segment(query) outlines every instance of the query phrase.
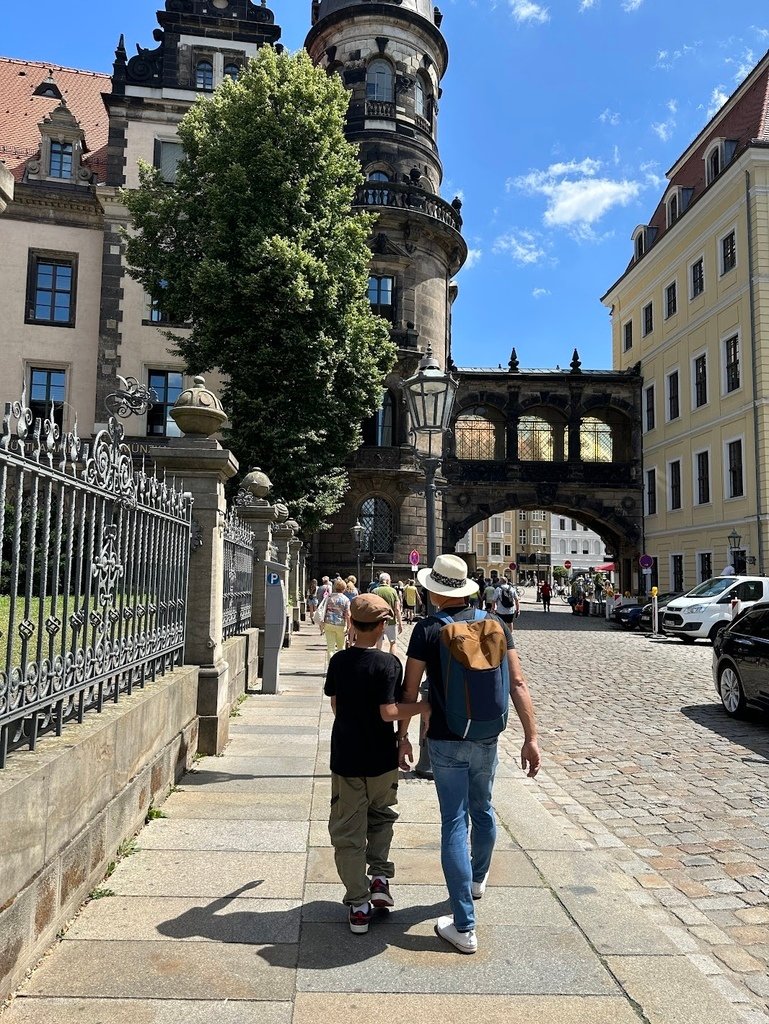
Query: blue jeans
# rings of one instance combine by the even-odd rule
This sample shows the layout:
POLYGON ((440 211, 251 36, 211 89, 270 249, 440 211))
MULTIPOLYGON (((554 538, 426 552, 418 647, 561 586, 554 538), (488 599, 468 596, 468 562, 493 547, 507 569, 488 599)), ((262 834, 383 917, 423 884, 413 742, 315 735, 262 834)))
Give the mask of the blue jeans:
POLYGON ((441 811, 441 862, 448 890, 455 926, 459 932, 475 929, 475 913, 471 890, 472 881, 482 881, 489 870, 496 838, 496 821, 491 802, 492 791, 498 760, 496 739, 484 741, 447 741, 430 739, 428 743, 433 773, 441 811), (468 849, 468 832, 471 821, 472 827, 468 849))

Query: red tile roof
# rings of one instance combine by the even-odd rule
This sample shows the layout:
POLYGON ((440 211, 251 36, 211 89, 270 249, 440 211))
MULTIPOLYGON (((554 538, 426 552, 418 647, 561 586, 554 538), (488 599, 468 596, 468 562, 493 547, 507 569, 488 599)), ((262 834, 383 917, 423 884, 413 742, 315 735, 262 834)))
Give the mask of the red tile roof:
POLYGON ((17 180, 21 180, 25 162, 38 152, 40 141, 39 124, 58 104, 59 100, 32 95, 38 86, 47 79, 50 71, 69 108, 84 130, 88 152, 87 164, 99 173, 99 180, 105 179, 101 169, 104 162, 108 135, 108 115, 102 99, 102 93, 110 91, 110 77, 104 74, 67 68, 52 64, 0 57, 0 161, 4 162, 17 180))

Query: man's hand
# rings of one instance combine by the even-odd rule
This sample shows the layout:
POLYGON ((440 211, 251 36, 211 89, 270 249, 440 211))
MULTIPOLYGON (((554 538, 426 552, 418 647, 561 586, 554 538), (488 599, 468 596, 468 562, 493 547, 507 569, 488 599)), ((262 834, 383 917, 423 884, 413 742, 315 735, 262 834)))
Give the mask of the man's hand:
POLYGON ((432 711, 430 703, 425 700, 421 700, 419 703, 421 713, 420 732, 420 742, 424 741, 428 731, 430 723, 432 711))
POLYGON ((399 766, 402 770, 408 772, 413 770, 414 758, 412 744, 407 738, 400 741, 398 746, 399 766))
POLYGON ((401 634, 403 633, 403 622, 399 620, 398 625, 398 633, 401 634))
POLYGON ((540 770, 541 764, 541 753, 536 740, 525 741, 522 747, 521 754, 521 766, 529 778, 534 778, 540 770))

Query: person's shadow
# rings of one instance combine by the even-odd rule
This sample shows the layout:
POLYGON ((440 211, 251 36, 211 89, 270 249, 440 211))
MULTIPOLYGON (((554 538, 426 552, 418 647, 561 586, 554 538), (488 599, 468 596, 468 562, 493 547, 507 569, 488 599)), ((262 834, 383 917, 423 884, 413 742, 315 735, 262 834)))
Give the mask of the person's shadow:
POLYGON ((203 939, 215 942, 259 945, 258 955, 272 966, 287 967, 287 945, 299 945, 298 967, 313 970, 328 970, 366 961, 394 946, 409 952, 450 952, 450 947, 436 936, 408 934, 407 929, 426 920, 450 913, 448 901, 428 905, 410 906, 397 911, 376 911, 367 936, 352 935, 347 926, 345 908, 338 903, 318 900, 287 910, 264 909, 271 901, 260 899, 254 909, 223 913, 232 901, 263 884, 263 880, 255 880, 203 907, 193 907, 174 918, 160 923, 157 929, 160 934, 175 939, 203 939))

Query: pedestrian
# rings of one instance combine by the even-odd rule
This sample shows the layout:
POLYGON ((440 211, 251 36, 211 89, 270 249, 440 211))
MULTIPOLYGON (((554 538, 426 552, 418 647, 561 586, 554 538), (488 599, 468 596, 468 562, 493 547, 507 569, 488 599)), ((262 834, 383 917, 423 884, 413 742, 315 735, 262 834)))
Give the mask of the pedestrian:
POLYGON ((357 579, 355 575, 351 575, 346 578, 345 596, 351 601, 360 594, 357 588, 357 579))
POLYGON ((326 640, 327 650, 327 663, 336 652, 344 649, 346 635, 350 621, 350 602, 345 595, 346 583, 340 578, 334 585, 334 593, 325 601, 325 611, 322 629, 326 640))
POLYGON ((344 903, 348 908, 349 927, 354 934, 366 934, 375 908, 389 908, 395 904, 388 884, 396 872, 390 856, 397 801, 399 752, 394 723, 429 712, 429 706, 423 702, 401 703, 403 669, 398 658, 375 648, 393 614, 388 602, 375 595, 364 594, 352 601, 351 619, 356 638, 354 646, 333 656, 328 667, 324 691, 330 699, 334 717, 331 739, 332 788, 329 830, 337 871, 345 889, 344 903))
POLYGON ((490 581, 484 586, 483 597, 484 609, 488 612, 493 612, 495 607, 496 586, 490 581))
POLYGON ((544 612, 550 612, 550 607, 552 595, 552 588, 549 582, 546 579, 542 584, 540 590, 544 612))
POLYGON ((502 580, 495 594, 495 603, 496 613, 503 622, 512 630, 514 620, 520 613, 520 602, 515 590, 508 580, 502 580))
POLYGON ((317 579, 312 578, 309 582, 306 594, 306 601, 307 611, 311 621, 318 606, 318 595, 317 597, 318 584, 317 579))
POLYGON ((386 624, 382 638, 380 649, 384 649, 384 643, 389 642, 391 654, 395 654, 398 635, 403 632, 403 625, 401 609, 401 604, 396 591, 391 585, 391 576, 386 573, 381 573, 379 579, 379 586, 372 592, 385 600, 393 612, 394 621, 386 624))
POLYGON ((322 576, 320 586, 319 586, 317 595, 319 603, 323 601, 324 598, 330 596, 332 592, 332 585, 328 576, 322 576))
POLYGON ((415 619, 415 615, 419 597, 417 588, 413 580, 408 580, 405 584, 403 590, 403 601, 405 616, 406 623, 413 623, 415 619))
MULTIPOLYGON (((467 623, 466 630, 481 627, 490 642, 493 638, 509 677, 509 693, 525 734, 520 764, 532 779, 539 772, 540 758, 534 712, 528 688, 521 669, 511 631, 495 616, 469 608, 468 598, 477 591, 477 584, 467 578, 467 565, 456 555, 441 555, 432 566, 419 571, 418 580, 427 591, 437 613, 416 623, 409 644, 404 683, 404 700, 407 705, 415 700, 424 672, 428 679, 431 710, 427 739, 441 815, 441 859, 453 915, 439 918, 435 932, 462 953, 476 953, 477 945, 474 901, 484 896, 496 835, 496 823, 491 801, 497 761, 497 734, 481 739, 466 739, 449 727, 448 697, 441 654, 442 640, 450 637, 442 631, 456 629, 456 625, 467 623)), ((401 767, 407 767, 413 751, 407 737, 408 723, 400 726, 401 767)), ((466 671, 466 696, 473 696, 473 681, 478 687, 478 678, 473 671, 466 671)), ((468 721, 464 735, 468 733, 473 723, 468 721)))

